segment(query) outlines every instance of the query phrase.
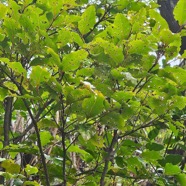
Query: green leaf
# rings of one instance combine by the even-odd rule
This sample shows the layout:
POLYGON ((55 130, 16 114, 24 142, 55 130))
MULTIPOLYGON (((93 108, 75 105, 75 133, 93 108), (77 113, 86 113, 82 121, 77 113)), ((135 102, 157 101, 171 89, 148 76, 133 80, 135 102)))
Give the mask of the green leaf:
POLYGON ((9 62, 8 65, 13 71, 19 74, 21 74, 26 77, 27 72, 26 71, 23 67, 20 62, 9 62))
POLYGON ((160 114, 164 113, 167 108, 166 103, 166 99, 165 101, 163 97, 161 100, 161 96, 158 100, 158 98, 150 97, 152 98, 149 98, 148 102, 149 106, 153 109, 155 113, 160 114))
POLYGON ((42 82, 46 82, 48 81, 50 77, 50 73, 49 72, 46 68, 42 68, 39 66, 34 66, 32 69, 32 71, 30 75, 30 80, 32 85, 37 87, 41 85, 42 82))
POLYGON ((180 184, 180 186, 185 186, 186 180, 186 175, 182 173, 183 174, 180 174, 176 175, 176 178, 180 184))
POLYGON ((40 137, 42 146, 44 146, 48 144, 49 143, 50 143, 52 136, 50 132, 48 131, 41 131, 40 133, 40 137))
POLYGON ((57 65, 58 67, 60 64, 60 59, 58 55, 53 49, 48 47, 47 49, 47 53, 51 55, 52 57, 52 63, 57 65))
POLYGON ((123 169, 112 167, 108 172, 107 174, 113 176, 118 176, 124 178, 126 178, 126 171, 127 170, 123 169))
POLYGON ((160 144, 156 143, 148 143, 146 146, 146 148, 150 150, 151 151, 155 150, 153 151, 159 151, 164 149, 164 146, 160 144))
POLYGON ((70 152, 74 152, 79 153, 84 156, 88 155, 90 153, 88 153, 84 150, 79 147, 80 146, 75 145, 71 145, 68 150, 70 152))
POLYGON ((59 44, 61 47, 65 46, 69 41, 70 43, 71 37, 71 32, 69 30, 65 29, 61 29, 59 32, 58 37, 57 35, 59 42, 58 46, 59 44))
POLYGON ((179 26, 180 24, 181 26, 185 24, 186 24, 186 5, 185 0, 179 0, 178 3, 177 3, 175 8, 174 9, 174 13, 175 19, 179 22, 179 26))
POLYGON ((19 145, 15 144, 11 144, 8 146, 4 148, 9 152, 20 152, 30 154, 38 154, 38 147, 36 145, 32 144, 26 145, 28 144, 17 144, 19 145))
POLYGON ((23 185, 24 186, 40 186, 40 184, 35 181, 25 181, 23 185))
POLYGON ((186 83, 186 75, 185 70, 179 67, 165 67, 164 69, 160 69, 158 72, 158 75, 162 77, 165 77, 177 83, 178 84, 182 85, 186 83))
POLYGON ((4 34, 0 33, 0 42, 4 40, 5 36, 4 34))
POLYGON ((34 167, 28 164, 27 164, 25 169, 24 170, 26 171, 27 175, 30 175, 38 173, 38 171, 37 167, 34 167))
POLYGON ((105 116, 102 118, 101 119, 101 123, 104 125, 106 125, 114 129, 118 128, 119 130, 123 131, 127 130, 125 128, 125 121, 123 117, 122 118, 121 114, 114 112, 110 112, 112 113, 109 113, 105 116))
POLYGON ((68 71, 72 71, 77 70, 83 61, 86 60, 86 59, 88 55, 88 54, 85 50, 81 49, 83 50, 79 50, 71 53, 64 56, 61 67, 63 71, 67 72, 68 71))
POLYGON ((111 33, 113 37, 116 37, 121 40, 123 39, 127 39, 129 35, 131 30, 131 26, 130 23, 126 17, 122 14, 118 13, 115 18, 113 26, 115 27, 111 28, 113 27, 109 27, 107 30, 111 32, 110 35, 111 33))
MULTIPOLYGON (((110 64, 113 66, 115 66, 122 62, 124 58, 123 52, 122 48, 119 47, 114 45, 113 43, 107 41, 102 39, 103 38, 96 38, 96 40, 92 43, 91 44, 95 50, 95 46, 99 46, 103 48, 104 49, 104 53, 109 56, 110 60, 110 64)), ((95 54, 96 55, 100 53, 102 51, 98 50, 95 54)), ((106 60, 105 62, 107 62, 106 60)))
POLYGON ((24 32, 29 33, 27 34, 31 37, 30 38, 34 39, 35 37, 34 23, 33 25, 32 23, 28 16, 27 16, 23 14, 20 16, 20 17, 19 21, 21 26, 23 26, 24 30, 24 32))
POLYGON ((128 92, 124 91, 117 91, 119 92, 115 92, 113 95, 113 99, 114 99, 119 102, 122 103, 129 100, 129 99, 133 99, 131 98, 135 95, 134 94, 133 92, 129 92, 128 90, 128 92))
POLYGON ((147 54, 150 50, 150 49, 145 41, 139 40, 132 40, 129 44, 129 51, 128 49, 129 53, 134 54, 147 54))
POLYGON ((165 166, 165 174, 168 175, 176 175, 180 173, 181 173, 181 171, 178 165, 174 165, 170 163, 167 163, 165 166))
POLYGON ((104 99, 104 97, 99 95, 95 95, 93 96, 92 96, 89 98, 84 99, 83 103, 82 104, 82 108, 83 108, 85 113, 88 119, 89 118, 95 116, 99 114, 103 111, 104 107, 103 103, 104 99))
POLYGON ((49 128, 47 129, 56 128, 57 127, 55 122, 45 118, 45 119, 40 120, 37 124, 39 129, 44 129, 49 128))
POLYGON ((92 29, 93 29, 94 26, 96 22, 96 13, 95 8, 92 4, 92 6, 89 6, 82 15, 81 18, 81 19, 78 23, 78 27, 80 31, 83 35, 87 33, 92 29))
POLYGON ((4 63, 8 65, 8 67, 12 69, 14 73, 15 71, 18 75, 19 74, 26 76, 27 73, 26 70, 25 70, 20 62, 10 62, 8 58, 0 58, 0 60, 4 63))
POLYGON ((146 159, 148 161, 161 159, 161 157, 160 152, 154 151, 155 150, 149 151, 151 150, 147 150, 142 153, 142 157, 146 159))
POLYGON ((0 101, 3 101, 6 96, 7 96, 8 92, 6 89, 0 87, 0 101))
POLYGON ((76 74, 78 75, 76 76, 81 76, 88 77, 93 75, 94 71, 94 69, 92 68, 84 68, 79 70, 78 70, 76 74))
POLYGON ((71 36, 71 41, 78 44, 78 45, 82 47, 84 43, 82 39, 78 33, 72 32, 71 31, 71 35, 70 38, 71 36))
POLYGON ((6 83, 5 81, 3 85, 9 89, 10 90, 17 91, 18 89, 16 85, 14 83, 6 81, 6 83))
POLYGON ((7 12, 7 6, 5 6, 5 5, 1 3, 0 6, 0 11, 1 9, 0 14, 0 19, 3 19, 7 12))
POLYGON ((182 160, 182 156, 178 154, 170 154, 165 157, 165 161, 166 163, 170 163, 174 165, 179 164, 182 160))
POLYGON ((89 141, 92 145, 97 147, 102 148, 106 145, 104 145, 104 140, 102 136, 98 136, 97 134, 93 136, 92 136, 89 141))
POLYGON ((131 2, 128 0, 118 0, 117 2, 117 6, 118 10, 122 10, 127 7, 127 5, 131 2))
POLYGON ((17 164, 12 161, 14 160, 6 160, 1 163, 1 167, 5 168, 5 170, 9 173, 14 174, 18 174, 20 171, 20 166, 17 164))

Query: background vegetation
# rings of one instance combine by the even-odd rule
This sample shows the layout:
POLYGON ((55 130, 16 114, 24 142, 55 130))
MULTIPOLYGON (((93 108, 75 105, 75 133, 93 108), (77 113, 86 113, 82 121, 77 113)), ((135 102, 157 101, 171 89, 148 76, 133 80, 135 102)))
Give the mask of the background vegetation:
MULTIPOLYGON (((167 23, 158 12, 158 5, 153 1, 144 2, 139 0, 98 1, 78 0, 17 0, 19 1, 10 0, 0 4, 0 135, 1 164, 0 179, 1 185, 29 186, 46 185, 85 185, 89 186, 104 185, 180 185, 184 186, 186 182, 185 169, 185 129, 186 99, 185 95, 186 83, 186 72, 184 67, 172 66, 174 60, 181 61, 186 57, 186 53, 182 51, 180 56, 181 37, 185 35, 184 29, 178 33, 171 33, 167 23)), ((180 0, 174 10, 174 16, 179 24, 180 28, 184 28, 186 21, 186 5, 185 0, 180 0)))

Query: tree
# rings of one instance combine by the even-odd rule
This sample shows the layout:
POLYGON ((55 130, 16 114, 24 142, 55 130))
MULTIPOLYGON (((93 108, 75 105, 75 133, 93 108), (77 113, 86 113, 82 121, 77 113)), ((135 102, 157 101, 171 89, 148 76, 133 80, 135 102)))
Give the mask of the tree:
MULTIPOLYGON (((185 129, 186 98, 184 93, 186 86, 186 76, 185 69, 177 66, 170 66, 170 61, 179 55, 182 33, 172 33, 166 22, 157 11, 158 6, 154 1, 145 2, 133 0, 103 1, 73 0, 51 1, 41 0, 25 0, 15 1, 11 0, 6 3, 0 3, 0 57, 0 101, 2 106, 0 111, 1 153, 1 183, 5 185, 47 185, 118 185, 184 185, 186 179, 185 174, 185 161, 184 157, 185 145, 184 133, 185 129)), ((176 19, 182 26, 186 21, 185 11, 180 11, 185 5, 184 0, 180 0, 174 13, 176 19)), ((179 58, 184 59, 186 54, 184 53, 179 58)))
MULTIPOLYGON (((160 5, 160 12, 162 16, 163 17, 164 17, 168 24, 170 29, 173 33, 181 32, 184 29, 185 25, 185 24, 184 20, 181 20, 180 23, 174 18, 174 8, 178 2, 178 0, 166 1, 162 0, 158 0, 158 4, 160 5)), ((185 49, 186 49, 186 37, 184 33, 183 34, 182 38, 181 36, 181 41, 180 54, 183 54, 185 49)), ((180 9, 179 7, 183 7, 185 6, 183 1, 179 1, 180 5, 175 9, 175 12, 176 16, 179 16, 180 9)), ((181 10, 185 11, 185 9, 180 10, 183 11, 181 10)))

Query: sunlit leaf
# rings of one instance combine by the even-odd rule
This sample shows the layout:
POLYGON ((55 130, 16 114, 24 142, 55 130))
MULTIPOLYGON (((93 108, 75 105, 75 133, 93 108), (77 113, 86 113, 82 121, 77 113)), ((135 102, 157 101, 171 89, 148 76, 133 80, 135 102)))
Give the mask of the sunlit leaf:
POLYGON ((42 146, 44 146, 49 143, 52 137, 50 132, 48 131, 41 131, 40 133, 40 137, 42 146))
POLYGON ((178 165, 174 165, 170 163, 167 163, 165 166, 165 174, 168 175, 175 175, 181 173, 181 171, 178 165))
POLYGON ((78 24, 78 27, 80 31, 83 35, 87 33, 92 29, 93 29, 96 19, 96 13, 95 8, 92 4, 92 6, 89 6, 82 15, 81 19, 78 24))
POLYGON ((25 170, 28 176, 29 175, 36 174, 38 171, 37 167, 34 167, 28 164, 27 163, 25 170))
POLYGON ((174 9, 174 14, 175 18, 179 23, 180 25, 184 25, 186 22, 186 5, 185 0, 179 0, 175 8, 174 9))

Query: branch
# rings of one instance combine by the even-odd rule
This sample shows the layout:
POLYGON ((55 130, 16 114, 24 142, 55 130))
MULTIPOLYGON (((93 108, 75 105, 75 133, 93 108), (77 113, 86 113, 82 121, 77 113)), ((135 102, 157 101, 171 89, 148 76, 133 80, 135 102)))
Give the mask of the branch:
POLYGON ((104 186, 106 184, 104 183, 105 177, 106 175, 108 170, 109 162, 114 155, 115 154, 114 147, 118 140, 118 135, 117 130, 114 130, 114 135, 111 143, 109 149, 108 147, 108 152, 106 157, 105 159, 105 163, 103 171, 101 177, 100 182, 100 186, 104 186))
MULTIPOLYGON (((44 151, 43 153, 42 147, 39 131, 37 124, 37 122, 32 113, 26 100, 27 99, 22 98, 22 99, 27 110, 32 120, 33 125, 35 129, 37 138, 37 144, 40 152, 42 164, 43 164, 44 172, 46 180, 46 186, 50 186, 49 177, 47 168, 45 160, 44 151)), ((6 73, 7 75, 17 87, 20 93, 20 95, 24 95, 22 91, 22 88, 20 84, 16 81, 15 80, 13 77, 6 73)))
MULTIPOLYGON (((50 100, 44 104, 45 105, 41 108, 39 110, 35 117, 34 117, 36 122, 40 121, 39 120, 43 118, 43 116, 40 118, 39 118, 43 111, 53 102, 54 102, 54 99, 52 99, 50 100)), ((13 139, 14 142, 16 143, 20 141, 34 126, 34 125, 33 121, 24 131, 21 135, 13 139)))
POLYGON ((42 164, 43 164, 44 172, 46 181, 46 185, 49 186, 50 186, 50 184, 48 172, 45 160, 44 152, 43 151, 40 137, 39 130, 37 124, 37 122, 34 117, 25 99, 22 99, 26 108, 27 108, 27 110, 31 118, 36 132, 38 147, 40 152, 42 164))
POLYGON ((137 127, 137 128, 125 133, 125 134, 118 137, 118 139, 120 139, 127 136, 132 134, 141 129, 152 126, 154 121, 156 121, 159 117, 160 116, 156 117, 156 118, 141 126, 137 127))
POLYGON ((4 141, 3 146, 5 147, 9 145, 9 132, 11 124, 12 116, 12 109, 13 97, 7 97, 6 99, 5 97, 4 104, 4 108, 5 112, 4 119, 4 127, 3 125, 4 131, 4 141))

